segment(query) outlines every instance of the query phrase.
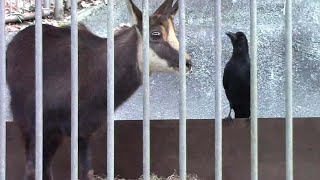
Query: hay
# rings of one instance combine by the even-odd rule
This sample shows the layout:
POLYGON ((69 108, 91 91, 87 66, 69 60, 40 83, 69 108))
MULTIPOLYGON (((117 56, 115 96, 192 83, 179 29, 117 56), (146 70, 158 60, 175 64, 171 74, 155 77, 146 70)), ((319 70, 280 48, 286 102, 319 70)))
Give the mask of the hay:
MULTIPOLYGON (((158 177, 157 175, 153 174, 152 173, 150 179, 153 180, 179 180, 179 176, 175 173, 170 176, 168 177, 158 177)), ((198 180, 200 179, 196 176, 198 175, 194 175, 190 174, 187 176, 187 180, 198 180)), ((107 178, 103 177, 96 176, 96 180, 107 180, 105 179, 107 178)), ((115 178, 115 180, 125 180, 127 179, 115 178)), ((143 180, 143 176, 141 176, 141 177, 136 180, 143 180)))

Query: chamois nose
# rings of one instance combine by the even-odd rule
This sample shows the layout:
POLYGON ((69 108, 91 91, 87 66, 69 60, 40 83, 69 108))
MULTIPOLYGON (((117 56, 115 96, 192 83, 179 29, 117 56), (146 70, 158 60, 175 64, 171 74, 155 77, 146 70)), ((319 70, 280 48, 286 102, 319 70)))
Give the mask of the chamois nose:
POLYGON ((186 63, 186 67, 189 69, 193 68, 192 67, 192 65, 191 61, 187 61, 186 63))
POLYGON ((186 54, 186 67, 187 67, 186 71, 187 73, 191 73, 192 71, 192 63, 190 55, 187 53, 186 54))
POLYGON ((191 73, 192 71, 192 64, 191 60, 188 59, 186 62, 186 67, 187 67, 186 71, 187 73, 191 73))

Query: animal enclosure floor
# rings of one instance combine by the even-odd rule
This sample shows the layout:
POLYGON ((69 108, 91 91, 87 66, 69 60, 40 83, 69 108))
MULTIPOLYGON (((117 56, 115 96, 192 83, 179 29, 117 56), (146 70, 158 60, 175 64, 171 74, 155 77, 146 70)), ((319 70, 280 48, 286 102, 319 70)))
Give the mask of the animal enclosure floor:
MULTIPOLYGON (((151 175, 150 179, 153 180, 179 180, 179 176, 175 173, 173 174, 168 177, 162 177, 162 176, 160 177, 154 174, 151 175)), ((188 175, 187 178, 187 180, 199 180, 199 178, 195 175, 188 175)), ((96 176, 96 180, 106 180, 106 178, 102 177, 96 176)), ((119 178, 115 178, 115 180, 127 180, 123 178, 117 179, 119 178)), ((143 180, 143 176, 139 177, 141 178, 135 179, 138 180, 143 180)))
MULTIPOLYGON (((115 121, 115 176, 119 178, 124 178, 130 180, 139 179, 143 173, 143 155, 142 126, 143 122, 139 120, 115 121)), ((285 180, 285 119, 280 118, 278 119, 259 119, 258 128, 259 136, 259 180, 285 180)), ((150 123, 151 140, 150 149, 151 167, 150 171, 158 176, 161 176, 169 179, 174 172, 179 173, 179 120, 152 120, 150 123)), ((320 173, 318 169, 320 162, 320 146, 317 138, 320 134, 320 122, 318 118, 295 119, 293 120, 294 132, 294 163, 295 169, 294 180, 319 180, 320 173)), ((215 124, 214 120, 209 120, 188 120, 187 127, 187 172, 191 174, 196 174, 199 179, 214 180, 214 149, 215 124)), ((229 180, 250 179, 250 127, 247 127, 246 119, 237 119, 233 125, 223 127, 223 168, 222 166, 223 177, 229 180)), ((24 167, 24 149, 19 130, 14 122, 7 122, 7 180, 13 180, 22 179, 24 167)), ((104 131, 102 130, 94 135, 92 141, 92 159, 95 174, 105 178, 106 162, 106 137, 104 131)), ((64 143, 57 152, 53 162, 53 169, 56 179, 63 180, 69 179, 70 171, 70 139, 66 138, 64 143)))

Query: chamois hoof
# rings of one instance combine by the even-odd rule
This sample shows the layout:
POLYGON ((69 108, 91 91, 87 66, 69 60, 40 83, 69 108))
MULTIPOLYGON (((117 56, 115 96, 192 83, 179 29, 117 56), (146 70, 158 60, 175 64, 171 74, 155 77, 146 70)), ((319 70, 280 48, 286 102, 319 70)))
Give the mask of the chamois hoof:
POLYGON ((87 173, 84 173, 80 179, 81 180, 95 180, 94 174, 94 170, 90 169, 92 170, 87 171, 87 173))

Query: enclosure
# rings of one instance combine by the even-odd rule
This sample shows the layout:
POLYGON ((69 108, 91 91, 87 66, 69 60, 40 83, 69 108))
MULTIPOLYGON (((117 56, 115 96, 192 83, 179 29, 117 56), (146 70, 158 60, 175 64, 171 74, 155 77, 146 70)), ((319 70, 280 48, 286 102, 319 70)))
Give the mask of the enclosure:
MULTIPOLYGON (((184 75, 165 74, 161 73, 152 75, 150 81, 150 103, 145 98, 149 95, 144 93, 145 86, 141 86, 130 99, 114 113, 114 132, 110 130, 108 136, 114 133, 114 175, 128 179, 137 178, 144 174, 154 173, 160 176, 168 176, 176 172, 185 178, 186 173, 195 174, 201 179, 288 179, 318 179, 320 173, 316 168, 320 161, 320 150, 316 138, 320 131, 319 91, 320 49, 320 2, 316 0, 257 0, 246 1, 228 0, 202 1, 180 0, 179 14, 185 4, 185 18, 179 19, 181 14, 174 19, 180 44, 185 40, 185 47, 192 57, 193 65, 193 72, 186 76, 186 84, 180 81, 184 75), (228 126, 222 126, 222 119, 228 115, 229 105, 222 84, 223 70, 232 53, 232 46, 225 32, 243 31, 248 38, 250 50, 252 80, 251 113, 251 126, 247 126, 244 119, 237 119, 235 124, 228 126), (185 24, 185 28, 179 29, 180 24, 185 24), (181 30, 185 32, 185 38, 181 34, 181 30), (150 154, 150 158, 144 159, 146 155, 150 154), (148 124, 150 118, 150 132, 148 124)), ((21 179, 24 166, 22 144, 18 130, 14 124, 9 107, 10 99, 5 81, 5 59, 4 54, 6 46, 17 32, 8 32, 14 24, 5 24, 3 12, 0 18, 5 32, 1 34, 2 72, 1 87, 4 93, 1 99, 2 110, 1 117, 1 145, 5 144, 6 152, 2 149, 1 164, 1 179, 21 179)), ((82 22, 94 33, 102 37, 110 37, 112 30, 122 23, 132 24, 125 1, 109 1, 107 3, 87 1, 88 7, 79 1, 78 21, 82 22), (108 21, 113 13, 114 22, 108 21)), ((108 171, 106 171, 107 160, 106 131, 101 131, 93 139, 93 163, 97 175, 113 174, 113 164, 108 164, 108 171)), ((54 163, 55 175, 58 179, 70 179, 70 172, 77 172, 70 167, 70 159, 66 159, 65 152, 71 155, 69 139, 60 149, 54 163)), ((66 10, 61 21, 42 20, 60 27, 71 22, 70 12, 66 10)), ((163 1, 150 1, 148 10, 151 14, 163 1)), ((143 2, 148 5, 148 1, 136 0, 135 2, 143 11, 143 2)), ((55 16, 52 3, 49 18, 55 16)))

